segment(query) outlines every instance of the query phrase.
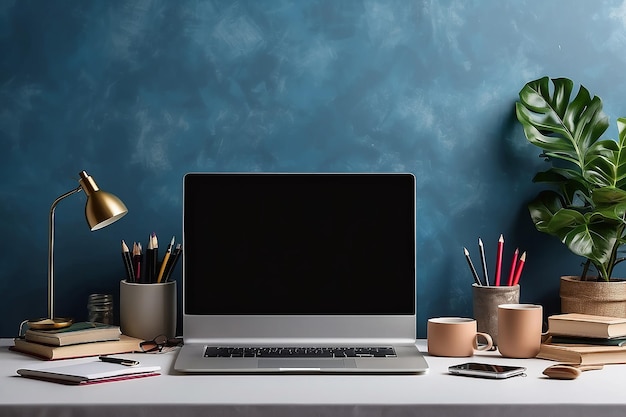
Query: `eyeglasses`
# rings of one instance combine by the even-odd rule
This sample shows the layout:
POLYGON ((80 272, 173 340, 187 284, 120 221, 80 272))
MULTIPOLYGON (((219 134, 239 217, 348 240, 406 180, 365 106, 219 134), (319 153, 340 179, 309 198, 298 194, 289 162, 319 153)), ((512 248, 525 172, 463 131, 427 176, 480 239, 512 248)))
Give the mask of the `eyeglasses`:
POLYGON ((145 353, 160 352, 165 352, 169 351, 178 346, 182 346, 183 342, 182 338, 169 338, 164 335, 158 335, 154 339, 141 342, 139 343, 140 349, 145 353))

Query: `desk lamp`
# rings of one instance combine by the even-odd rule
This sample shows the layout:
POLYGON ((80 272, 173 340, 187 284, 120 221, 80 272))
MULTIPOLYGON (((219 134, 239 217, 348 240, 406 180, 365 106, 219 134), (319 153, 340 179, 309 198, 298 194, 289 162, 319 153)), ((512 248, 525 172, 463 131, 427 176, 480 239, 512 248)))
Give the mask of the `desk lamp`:
POLYGON ((67 197, 80 191, 84 191, 87 197, 85 209, 85 215, 91 231, 98 230, 109 225, 124 216, 128 210, 122 201, 114 195, 100 190, 93 178, 84 171, 79 173, 80 178, 78 187, 56 198, 51 206, 49 216, 49 241, 48 264, 48 317, 28 321, 28 327, 35 329, 57 329, 67 327, 71 325, 74 319, 69 318, 54 317, 54 226, 55 210, 58 203, 67 197))

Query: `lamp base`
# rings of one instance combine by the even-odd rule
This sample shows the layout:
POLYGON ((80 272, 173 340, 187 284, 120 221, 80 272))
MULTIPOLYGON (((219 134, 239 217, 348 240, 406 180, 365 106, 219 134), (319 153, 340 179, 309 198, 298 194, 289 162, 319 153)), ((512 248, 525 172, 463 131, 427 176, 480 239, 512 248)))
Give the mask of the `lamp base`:
POLYGON ((68 327, 73 323, 73 318, 39 318, 37 319, 27 321, 28 328, 39 330, 49 330, 60 329, 68 327))

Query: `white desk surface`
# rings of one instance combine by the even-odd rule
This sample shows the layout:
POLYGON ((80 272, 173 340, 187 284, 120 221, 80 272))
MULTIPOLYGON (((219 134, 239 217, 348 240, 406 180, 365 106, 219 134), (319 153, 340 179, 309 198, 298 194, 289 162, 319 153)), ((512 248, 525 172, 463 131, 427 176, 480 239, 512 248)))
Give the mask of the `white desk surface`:
MULTIPOLYGON (((608 365, 602 370, 584 372, 578 379, 569 381, 551 380, 544 377, 541 371, 554 362, 537 359, 524 360, 501 358, 497 352, 480 353, 472 358, 439 358, 426 355, 430 368, 426 374, 390 376, 354 375, 177 375, 170 369, 177 353, 119 355, 137 359, 147 365, 161 365, 162 376, 85 386, 68 386, 24 378, 15 374, 18 368, 43 365, 43 361, 9 351, 12 340, 0 338, 0 416, 130 416, 137 415, 150 417, 195 416, 366 416, 479 416, 483 417, 550 416, 583 417, 626 416, 626 365, 608 365), (493 380, 447 375, 448 366, 469 360, 525 366, 528 376, 499 380, 493 380)), ((418 339, 417 346, 426 353, 426 341, 418 339)), ((86 361, 90 358, 63 361, 86 361)))

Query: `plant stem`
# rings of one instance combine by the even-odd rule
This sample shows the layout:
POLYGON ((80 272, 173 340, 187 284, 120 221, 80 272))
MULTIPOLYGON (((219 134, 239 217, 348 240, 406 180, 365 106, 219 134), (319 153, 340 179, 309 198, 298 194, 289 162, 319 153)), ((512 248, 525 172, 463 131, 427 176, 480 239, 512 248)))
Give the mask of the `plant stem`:
POLYGON ((617 263, 617 253, 622 241, 622 238, 626 225, 623 224, 618 227, 618 231, 617 236, 620 236, 615 241, 614 245, 611 251, 611 255, 609 261, 607 262, 605 275, 602 276, 603 280, 608 282, 612 276, 614 268, 617 263))
POLYGON ((583 270, 581 274, 581 281, 586 281, 587 279, 586 280, 587 273, 591 264, 591 260, 589 259, 587 259, 587 260, 584 264, 583 270))

